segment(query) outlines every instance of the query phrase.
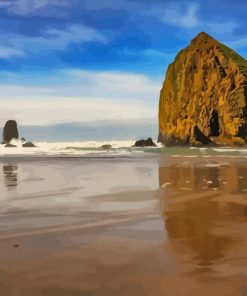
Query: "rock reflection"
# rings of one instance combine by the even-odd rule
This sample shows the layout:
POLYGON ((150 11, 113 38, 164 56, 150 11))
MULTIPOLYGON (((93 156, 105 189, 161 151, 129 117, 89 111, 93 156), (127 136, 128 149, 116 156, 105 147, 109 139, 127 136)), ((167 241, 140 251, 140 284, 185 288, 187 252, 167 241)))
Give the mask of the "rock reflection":
POLYGON ((159 171, 159 175, 161 202, 161 208, 164 216, 166 229, 171 249, 175 254, 179 262, 183 262, 189 259, 189 262, 201 266, 207 267, 212 266, 216 262, 226 257, 228 252, 238 246, 238 251, 244 253, 246 241, 244 234, 247 230, 247 194, 246 190, 247 186, 246 178, 247 174, 247 164, 234 162, 228 163, 201 163, 195 162, 167 165, 161 161, 159 171), (238 228, 241 222, 241 232, 238 228))
POLYGON ((9 164, 5 164, 7 165, 3 165, 3 175, 4 173, 5 186, 9 189, 17 187, 18 183, 18 167, 17 165, 9 164))
POLYGON ((238 188, 239 192, 246 192, 247 194, 247 167, 241 166, 243 167, 238 167, 238 188))

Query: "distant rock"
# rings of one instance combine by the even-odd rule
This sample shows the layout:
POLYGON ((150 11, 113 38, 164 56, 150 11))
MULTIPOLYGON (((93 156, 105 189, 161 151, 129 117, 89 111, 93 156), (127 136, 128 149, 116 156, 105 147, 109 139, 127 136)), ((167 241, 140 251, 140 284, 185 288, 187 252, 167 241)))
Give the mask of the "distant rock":
POLYGON ((8 143, 4 146, 7 147, 16 147, 18 146, 8 143))
POLYGON ((23 144, 22 143, 22 147, 32 148, 33 147, 37 147, 31 142, 27 142, 23 144))
POLYGON ((19 135, 18 133, 17 124, 15 120, 8 120, 5 124, 3 131, 3 143, 7 143, 8 144, 13 139, 18 139, 19 135))
POLYGON ((104 144, 106 145, 103 145, 99 148, 103 150, 108 150, 112 148, 112 146, 108 144, 104 144))
POLYGON ((152 138, 149 138, 145 140, 144 139, 136 141, 134 145, 134 147, 156 147, 157 145, 153 142, 152 138))
POLYGON ((26 141, 26 140, 23 136, 21 139, 22 144, 23 143, 27 142, 26 141))

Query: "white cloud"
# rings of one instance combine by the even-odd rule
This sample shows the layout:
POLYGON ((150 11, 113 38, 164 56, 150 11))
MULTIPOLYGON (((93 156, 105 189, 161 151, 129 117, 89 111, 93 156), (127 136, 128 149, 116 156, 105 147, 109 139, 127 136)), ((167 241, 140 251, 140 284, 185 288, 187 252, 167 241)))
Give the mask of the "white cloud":
MULTIPOLYGON (((24 86, 21 75, 19 78, 19 84, 4 84, 0 85, 0 124, 2 125, 8 119, 13 118, 17 120, 20 124, 33 125, 68 122, 76 121, 81 122, 109 120, 127 120, 153 118, 157 117, 158 100, 161 83, 151 79, 145 75, 106 72, 76 71, 72 70, 68 72, 56 73, 56 80, 53 81, 54 72, 50 76, 46 74, 46 83, 35 87, 35 78, 31 80, 30 84, 24 86), (61 81, 57 78, 61 76, 61 81)), ((17 78, 15 73, 15 79, 17 78)))
POLYGON ((0 2, 0 8, 6 8, 6 11, 11 14, 14 14, 23 16, 33 14, 40 12, 41 9, 49 7, 55 7, 66 6, 64 5, 68 2, 67 1, 61 0, 16 0, 7 1, 8 0, 0 2))
MULTIPOLYGON (((208 27, 209 31, 213 32, 217 34, 231 33, 240 25, 232 21, 226 21, 224 22, 207 22, 204 24, 207 29, 208 27)), ((203 26, 203 23, 202 24, 203 26)))
POLYGON ((52 96, 56 97, 63 96, 74 97, 74 98, 86 96, 86 97, 117 98, 129 101, 133 99, 140 100, 147 102, 153 99, 154 94, 158 94, 161 86, 163 78, 151 78, 145 75, 133 73, 128 73, 108 71, 99 71, 77 70, 72 69, 70 70, 58 71, 50 73, 41 74, 37 76, 24 73, 21 74, 5 73, 0 72, 0 97, 5 96, 12 98, 25 98, 27 97, 38 98, 42 96, 52 96), (10 84, 1 82, 6 80, 13 82, 10 84), (30 78, 32 83, 30 86, 30 78), (13 83, 14 81, 18 83, 13 83), (35 87, 31 86, 36 85, 35 87))
POLYGON ((233 21, 229 21, 217 19, 203 19, 200 15, 200 7, 198 3, 191 2, 181 3, 180 4, 176 3, 167 7, 163 9, 154 9, 148 14, 151 14, 159 17, 162 22, 187 30, 192 31, 193 35, 197 31, 205 31, 214 34, 218 34, 233 33, 234 29, 235 29, 240 25, 233 21))
POLYGON ((4 46, 0 46, 0 58, 6 59, 8 58, 22 56, 26 54, 21 50, 15 48, 4 46))
MULTIPOLYGON (((56 17, 63 16, 70 13, 68 8, 70 8, 73 3, 71 0, 4 0, 0 1, 0 8, 2 7, 6 8, 8 13, 13 14, 24 16, 27 15, 41 15, 39 16, 50 15, 56 13, 56 17)), ((140 3, 133 3, 126 0, 83 0, 81 8, 85 7, 90 10, 99 10, 107 8, 114 9, 120 9, 137 10, 142 8, 144 6, 140 3)), ((80 1, 76 4, 78 5, 80 1)))
POLYGON ((5 8, 10 6, 11 5, 11 1, 0 1, 0 8, 5 8))
POLYGON ((170 53, 164 51, 152 49, 148 49, 143 51, 142 54, 147 57, 152 61, 153 60, 158 60, 162 63, 166 63, 167 64, 171 63, 171 61, 173 61, 176 55, 176 52, 170 53))
POLYGON ((73 122, 90 122, 107 120, 111 121, 141 119, 155 117, 156 111, 156 107, 147 105, 142 102, 134 101, 127 103, 123 100, 115 99, 89 98, 85 97, 83 98, 73 99, 66 97, 61 97, 57 98, 51 97, 47 97, 40 100, 25 99, 21 100, 16 99, 11 101, 11 105, 9 100, 0 100, 0 124, 3 125, 6 120, 13 118, 23 125, 42 125, 54 123, 73 122))
POLYGON ((189 5, 188 5, 182 9, 181 8, 176 6, 177 7, 166 8, 168 9, 164 10, 163 14, 161 17, 162 21, 166 23, 174 25, 180 27, 189 28, 193 28, 197 26, 200 22, 197 15, 198 9, 198 5, 193 3, 189 5))
POLYGON ((247 45, 247 36, 244 36, 232 41, 226 41, 225 44, 226 44, 230 47, 236 50, 242 49, 246 49, 247 45))
POLYGON ((24 15, 30 12, 41 8, 47 5, 49 1, 47 0, 16 0, 12 5, 12 11, 14 11, 18 13, 19 14, 24 14, 24 15))
POLYGON ((44 50, 54 50, 65 49, 70 44, 80 44, 84 42, 97 41, 95 42, 105 43, 108 41, 103 34, 92 28, 86 26, 78 25, 70 25, 64 30, 53 29, 51 28, 47 29, 43 32, 43 36, 37 37, 28 37, 19 35, 13 36, 8 36, 7 40, 9 44, 13 46, 17 49, 30 52, 38 52, 44 50))
MULTIPOLYGON (((145 75, 140 74, 136 74, 116 72, 106 71, 98 72, 78 70, 74 70, 65 72, 66 75, 70 75, 72 80, 79 85, 83 93, 90 94, 96 96, 115 97, 120 97, 130 101, 133 96, 138 99, 147 100, 159 89, 160 85, 160 81, 156 81, 152 79, 145 75)), ((63 88, 63 93, 65 90, 63 88)))
POLYGON ((0 56, 1 59, 4 59, 12 57, 20 57, 28 54, 29 53, 37 53, 41 51, 50 50, 64 50, 71 44, 82 44, 88 42, 98 42, 104 44, 108 42, 107 38, 99 31, 87 26, 80 25, 76 25, 72 24, 67 26, 64 30, 61 30, 53 28, 47 28, 43 31, 41 36, 35 37, 30 37, 22 35, 4 33, 6 34, 1 34, 0 56))

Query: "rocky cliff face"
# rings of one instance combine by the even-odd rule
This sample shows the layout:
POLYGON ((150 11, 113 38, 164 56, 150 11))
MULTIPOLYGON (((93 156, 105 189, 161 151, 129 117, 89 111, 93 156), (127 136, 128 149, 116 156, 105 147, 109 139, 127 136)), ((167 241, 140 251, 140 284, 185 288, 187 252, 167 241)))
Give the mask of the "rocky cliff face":
POLYGON ((159 141, 167 145, 188 144, 234 144, 239 145, 244 144, 247 139, 247 61, 232 50, 217 41, 205 33, 201 32, 195 39, 193 39, 188 47, 178 53, 174 62, 169 65, 167 71, 165 80, 160 94, 159 113, 159 141))

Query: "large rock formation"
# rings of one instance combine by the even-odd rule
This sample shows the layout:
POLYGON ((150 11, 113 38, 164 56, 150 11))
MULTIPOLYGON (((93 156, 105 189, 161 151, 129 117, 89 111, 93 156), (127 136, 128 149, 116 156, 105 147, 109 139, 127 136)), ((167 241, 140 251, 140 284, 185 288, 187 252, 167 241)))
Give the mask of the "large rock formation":
POLYGON ((244 144, 247 138, 247 61, 232 50, 214 39, 202 31, 196 38, 192 40, 189 46, 183 50, 179 52, 174 61, 168 67, 165 80, 160 94, 159 113, 159 141, 167 145, 188 144, 225 144, 230 145, 234 144, 239 145, 244 144))
POLYGON ((11 143, 9 142, 13 139, 18 139, 19 135, 18 133, 17 124, 15 120, 8 120, 5 124, 3 131, 3 143, 11 143))

